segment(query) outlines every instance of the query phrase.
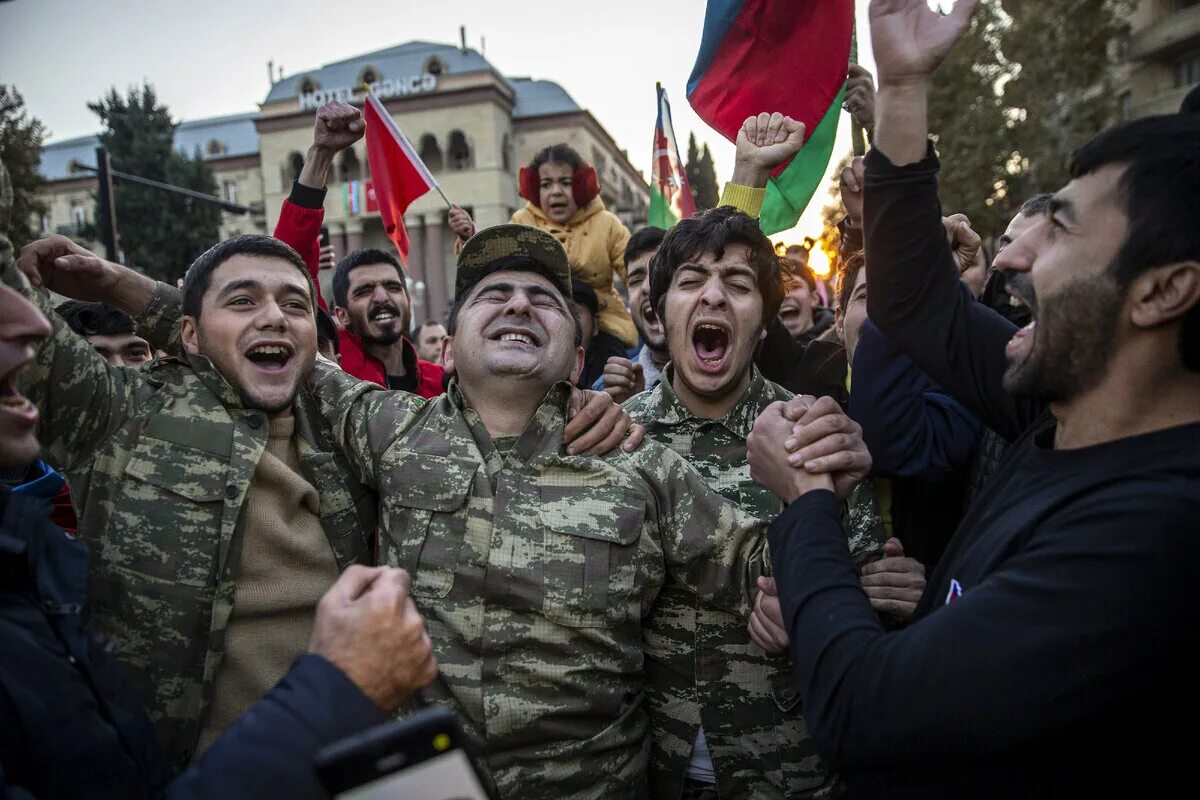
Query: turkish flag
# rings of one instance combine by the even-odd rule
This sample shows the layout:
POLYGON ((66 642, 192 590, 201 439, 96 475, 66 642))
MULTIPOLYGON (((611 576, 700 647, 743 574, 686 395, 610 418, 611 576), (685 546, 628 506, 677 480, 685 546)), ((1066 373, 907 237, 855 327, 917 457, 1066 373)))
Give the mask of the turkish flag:
POLYGON ((437 183, 412 146, 375 95, 368 93, 364 107, 366 127, 365 136, 369 168, 372 178, 368 191, 367 211, 374 206, 380 212, 386 232, 407 264, 409 240, 403 221, 403 216, 410 204, 435 187, 437 183))

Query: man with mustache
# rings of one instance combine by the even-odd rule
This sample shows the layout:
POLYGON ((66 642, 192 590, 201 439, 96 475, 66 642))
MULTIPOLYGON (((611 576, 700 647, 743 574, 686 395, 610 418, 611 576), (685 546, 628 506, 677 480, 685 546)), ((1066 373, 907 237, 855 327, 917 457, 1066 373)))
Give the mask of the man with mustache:
POLYGON ((751 472, 790 505, 771 528, 771 551, 807 718, 822 752, 863 797, 1124 797, 1168 794, 1193 777, 1191 739, 1177 735, 1200 713, 1192 663, 1200 638, 1194 619, 1200 593, 1194 574, 1200 541, 1200 117, 1185 115, 1150 116, 1112 127, 1077 149, 1070 163, 1071 181, 1052 196, 1049 209, 1004 249, 997 266, 1009 273, 1008 290, 1031 308, 1033 320, 1021 329, 974 299, 962 284, 942 227, 937 191, 938 159, 928 138, 927 95, 932 74, 967 28, 976 2, 961 0, 944 16, 921 0, 872 0, 871 36, 880 78, 875 149, 866 157, 865 222, 870 317, 924 372, 1013 444, 960 525, 918 605, 912 625, 889 634, 874 620, 838 534, 839 509, 830 480, 793 469, 779 440, 794 431, 788 420, 760 419, 749 441, 751 472))

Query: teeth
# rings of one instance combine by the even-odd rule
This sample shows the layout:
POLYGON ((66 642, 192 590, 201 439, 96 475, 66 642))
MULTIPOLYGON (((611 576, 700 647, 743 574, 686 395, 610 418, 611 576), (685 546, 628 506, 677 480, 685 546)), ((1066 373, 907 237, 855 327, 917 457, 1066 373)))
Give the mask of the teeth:
POLYGON ((279 346, 260 346, 251 349, 247 354, 264 355, 276 355, 285 356, 289 353, 286 348, 279 346))
POLYGON ((710 330, 715 331, 719 333, 723 333, 725 331, 720 327, 715 325, 709 324, 700 324, 697 329, 700 330, 710 330))
POLYGON ((531 345, 535 344, 532 338, 526 335, 517 333, 507 333, 500 336, 500 341, 515 341, 531 345))

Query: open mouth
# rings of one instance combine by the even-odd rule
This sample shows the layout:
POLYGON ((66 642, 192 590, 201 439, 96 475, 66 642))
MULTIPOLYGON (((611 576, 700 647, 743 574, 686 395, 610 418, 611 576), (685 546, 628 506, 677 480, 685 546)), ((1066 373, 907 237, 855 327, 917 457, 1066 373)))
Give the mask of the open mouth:
POLYGON ((541 343, 538 337, 529 331, 509 329, 505 329, 494 334, 490 337, 493 341, 497 341, 507 343, 511 343, 526 347, 539 347, 541 343))
POLYGON ((377 323, 389 323, 399 320, 399 314, 397 309, 389 307, 382 307, 374 310, 369 314, 369 321, 377 323))
POLYGON ((32 426, 38 421, 38 410, 32 402, 17 391, 15 384, 15 376, 20 367, 14 370, 0 378, 0 409, 6 415, 11 415, 24 424, 32 426))
POLYGON ((1032 319, 1027 325, 1016 331, 1006 346, 1006 355, 1011 361, 1022 362, 1027 359, 1033 347, 1037 322, 1035 306, 1022 296, 1010 291, 1009 296, 1009 302, 1011 306, 1026 309, 1030 312, 1032 319))
POLYGON ((548 205, 548 210, 553 213, 560 214, 566 213, 569 207, 567 201, 551 201, 548 205))
POLYGON ((245 356, 258 367, 270 372, 278 372, 284 370, 290 362, 293 356, 292 347, 284 345, 262 344, 253 347, 246 351, 245 356))
POLYGON ((730 339, 730 333, 728 329, 720 325, 712 323, 700 323, 694 328, 692 338, 694 351, 699 366, 706 371, 715 372, 720 371, 724 364, 729 347, 730 339))

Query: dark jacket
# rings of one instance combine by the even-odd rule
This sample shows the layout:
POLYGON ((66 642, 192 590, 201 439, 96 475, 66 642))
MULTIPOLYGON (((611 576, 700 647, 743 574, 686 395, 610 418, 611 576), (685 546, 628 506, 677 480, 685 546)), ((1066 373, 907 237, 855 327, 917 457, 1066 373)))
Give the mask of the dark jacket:
POLYGON ((208 798, 325 797, 309 766, 318 747, 382 721, 384 717, 342 672, 319 656, 302 655, 285 678, 232 726, 189 770, 168 786, 170 775, 166 758, 140 702, 111 653, 82 624, 88 555, 85 543, 68 536, 49 521, 49 502, 36 496, 0 488, 0 799, 15 800, 58 798, 208 798))

